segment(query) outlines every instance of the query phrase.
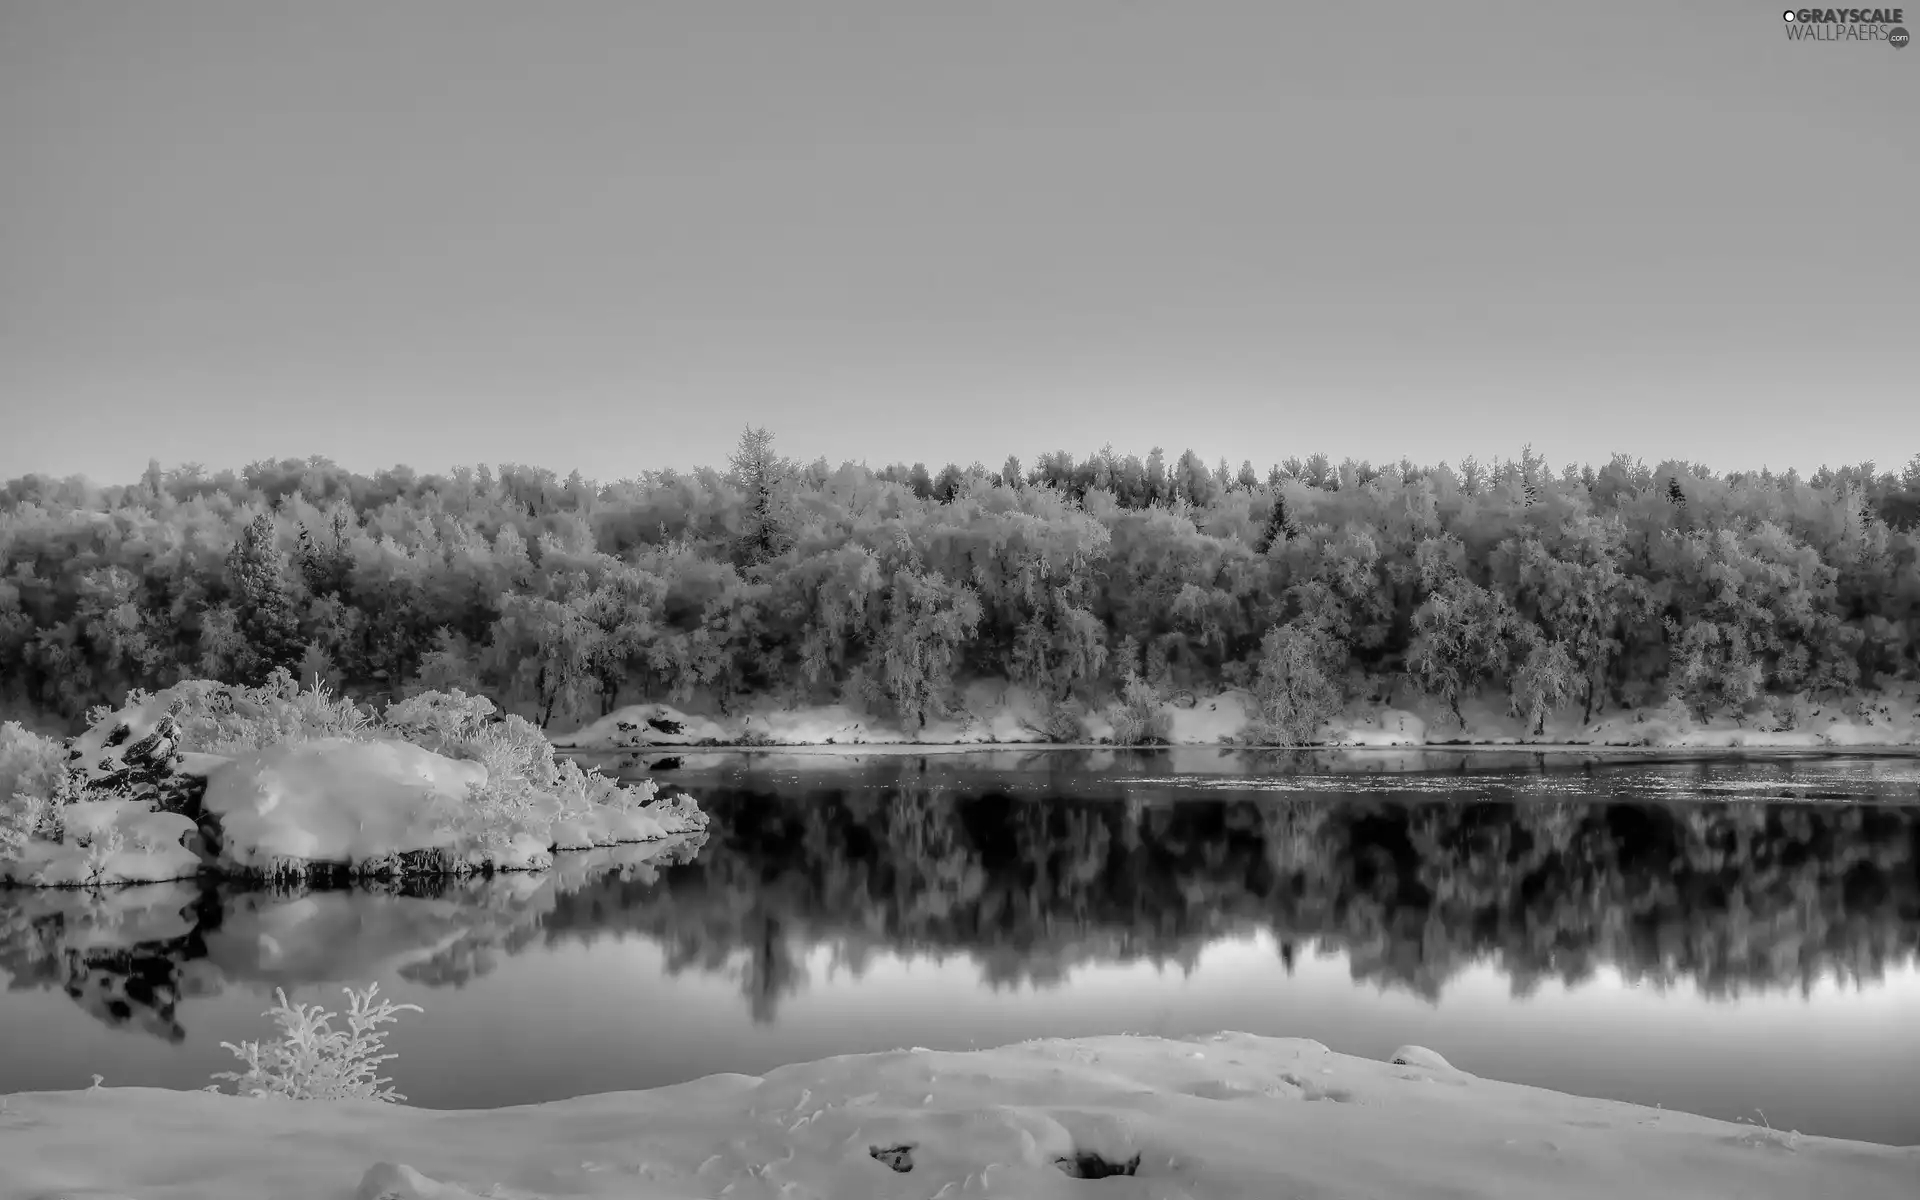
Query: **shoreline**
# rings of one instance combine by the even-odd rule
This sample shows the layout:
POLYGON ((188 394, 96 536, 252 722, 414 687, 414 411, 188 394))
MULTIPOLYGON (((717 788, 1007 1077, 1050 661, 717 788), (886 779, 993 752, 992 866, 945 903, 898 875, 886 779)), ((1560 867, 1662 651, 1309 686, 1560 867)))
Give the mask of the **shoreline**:
POLYGON ((1123 746, 1104 743, 1000 742, 915 742, 821 743, 806 742, 769 744, 647 744, 617 747, 555 747, 556 755, 614 757, 642 755, 781 754, 829 757, 846 756, 902 756, 1008 752, 1056 753, 1067 752, 1156 753, 1212 749, 1224 752, 1258 754, 1400 754, 1424 752, 1650 756, 1657 755, 1696 758, 1749 757, 1855 757, 1920 758, 1920 745, 1902 743, 1816 746, 1791 745, 1671 746, 1589 743, 1428 742, 1397 744, 1354 744, 1326 743, 1292 746, 1194 742, 1123 746))
POLYGON ((1224 1033, 1175 1039, 1130 1035, 1038 1040, 973 1051, 898 1050, 789 1064, 759 1076, 718 1073, 680 1084, 496 1109, 434 1110, 374 1103, 279 1101, 141 1087, 10 1093, 0 1111, 0 1194, 138 1196, 151 1200, 320 1200, 352 1194, 406 1200, 478 1200, 482 1196, 559 1194, 653 1200, 693 1196, 783 1196, 803 1200, 974 1195, 1066 1200, 1111 1167, 1140 1181, 1113 1194, 1181 1199, 1287 1195, 1544 1195, 1611 1200, 1622 1193, 1621 1163, 1633 1163, 1631 1191, 1647 1200, 1733 1194, 1767 1200, 1829 1195, 1859 1200, 1908 1200, 1920 1178, 1920 1148, 1841 1139, 1477 1077, 1422 1046, 1401 1046, 1383 1061, 1334 1052, 1311 1040, 1224 1033))
POLYGON ((1403 702, 1355 701, 1320 725, 1309 743, 1282 746, 1264 741, 1278 732, 1264 726, 1254 697, 1242 688, 1154 703, 1147 715, 1085 710, 1064 721, 1044 697, 1001 681, 969 684, 949 715, 910 729, 895 719, 836 704, 778 706, 764 702, 714 716, 657 702, 628 704, 567 732, 548 735, 556 750, 567 752, 881 754, 951 754, 1000 750, 1113 752, 1203 748, 1262 753, 1335 753, 1425 750, 1480 755, 1504 753, 1625 758, 1683 752, 1741 755, 1841 752, 1890 757, 1920 757, 1920 688, 1908 685, 1817 702, 1803 696, 1782 702, 1780 712, 1699 714, 1671 703, 1586 714, 1570 711, 1544 718, 1543 729, 1512 714, 1498 695, 1462 699, 1457 710, 1421 696, 1403 702))

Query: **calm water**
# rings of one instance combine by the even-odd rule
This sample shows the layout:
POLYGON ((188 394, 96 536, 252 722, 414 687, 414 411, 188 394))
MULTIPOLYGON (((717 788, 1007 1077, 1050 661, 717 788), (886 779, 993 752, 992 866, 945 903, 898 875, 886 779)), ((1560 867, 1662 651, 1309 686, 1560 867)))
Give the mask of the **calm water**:
POLYGON ((1490 1077, 1740 1119, 1761 1110, 1776 1129, 1920 1144, 1920 761, 1836 758, 1553 765, 1533 755, 1276 756, 1208 750, 1154 753, 1006 753, 842 759, 786 753, 628 760, 694 793, 715 817, 705 844, 567 856, 554 873, 404 889, 281 894, 182 884, 102 892, 0 891, 0 1092, 107 1084, 195 1087, 234 1062, 218 1043, 266 1035, 273 987, 337 1007, 342 984, 380 980, 383 992, 426 1008, 401 1020, 389 1069, 414 1103, 442 1107, 503 1106, 903 1045, 967 1049, 1040 1036, 1237 1030, 1317 1038, 1335 1049, 1378 1058, 1412 1041, 1490 1077))

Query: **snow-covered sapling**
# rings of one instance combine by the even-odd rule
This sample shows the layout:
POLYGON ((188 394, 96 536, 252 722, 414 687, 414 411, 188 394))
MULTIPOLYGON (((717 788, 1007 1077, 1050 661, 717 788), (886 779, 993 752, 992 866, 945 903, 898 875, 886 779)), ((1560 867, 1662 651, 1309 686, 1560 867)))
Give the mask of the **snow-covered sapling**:
POLYGON ((381 1064, 397 1056, 384 1052, 387 1031, 379 1027, 394 1022, 402 1011, 422 1012, 419 1006, 382 1000, 375 1006, 378 983, 372 983, 362 992, 344 988, 350 1002, 346 1030, 335 1029, 332 1023, 338 1015, 318 1005, 290 1005, 282 989, 276 988, 277 1005, 263 1015, 272 1016, 282 1028, 281 1040, 270 1043, 221 1043, 247 1066, 246 1072, 216 1072, 214 1080, 234 1082, 237 1095, 311 1100, 364 1099, 396 1103, 406 1098, 392 1089, 390 1079, 375 1075, 381 1064))

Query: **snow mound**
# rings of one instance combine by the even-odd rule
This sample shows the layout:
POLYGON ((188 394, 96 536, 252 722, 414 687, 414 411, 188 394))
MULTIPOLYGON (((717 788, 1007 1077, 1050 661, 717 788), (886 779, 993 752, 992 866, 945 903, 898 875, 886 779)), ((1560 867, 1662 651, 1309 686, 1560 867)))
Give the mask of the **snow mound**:
POLYGON ((270 748, 236 759, 212 773, 202 805, 222 828, 221 863, 266 874, 317 863, 383 871, 403 856, 434 855, 439 869, 541 870, 551 865, 553 852, 656 840, 704 829, 708 820, 689 797, 631 806, 586 803, 582 797, 532 793, 517 810, 477 811, 491 774, 483 763, 458 760, 404 741, 323 738, 270 748))
POLYGON ((203 802, 205 811, 221 823, 223 862, 264 871, 288 861, 350 863, 413 852, 457 849, 451 814, 464 802, 469 785, 485 785, 489 773, 482 764, 457 761, 408 743, 318 739, 308 742, 276 746, 241 757, 212 773, 203 802))
POLYGON ((1456 1069, 1438 1052, 1416 1045, 1403 1045, 1394 1051, 1389 1060, 1391 1064, 1423 1068, 1439 1072, 1458 1073, 1456 1069))
POLYGON ((906 742, 911 740, 904 731, 845 705, 831 705, 757 713, 748 718, 746 727, 755 737, 777 744, 869 744, 906 742))
POLYGON ((198 835, 194 821, 178 813, 154 811, 140 800, 103 800, 69 804, 60 809, 65 836, 58 842, 35 838, 24 842, 13 857, 0 858, 0 882, 25 886, 82 887, 168 881, 192 877, 202 869, 201 859, 187 844, 198 835))
POLYGON ((1375 747, 1385 747, 1426 744, 1428 723, 1416 714, 1402 709, 1384 708, 1377 712, 1356 718, 1335 720, 1327 744, 1375 747))
POLYGON ((409 1166, 382 1162, 369 1169, 354 1194, 354 1200, 483 1200, 480 1196, 465 1189, 435 1182, 409 1166))
POLYGON ((479 1197, 681 1200, 692 1197, 786 1197, 792 1200, 995 1197, 1064 1200, 1094 1195, 1179 1200, 1313 1196, 1549 1196, 1588 1200, 1689 1200, 1701 1196, 1910 1200, 1920 1182, 1920 1150, 1798 1135, 1439 1071, 1444 1059, 1414 1046, 1423 1070, 1332 1053, 1314 1041, 1222 1034, 1186 1040, 1120 1037, 1041 1041, 976 1052, 903 1051, 841 1057, 783 1067, 762 1077, 723 1074, 669 1087, 497 1110, 432 1111, 362 1102, 300 1103, 137 1088, 16 1094, 0 1120, 0 1195, 138 1195, 144 1200, 337 1200, 474 1200, 479 1197))
POLYGON ((1231 742, 1242 734, 1250 722, 1253 711, 1253 696, 1244 690, 1230 690, 1216 696, 1199 698, 1189 707, 1169 706, 1167 710, 1170 723, 1170 741, 1174 744, 1214 744, 1231 742))

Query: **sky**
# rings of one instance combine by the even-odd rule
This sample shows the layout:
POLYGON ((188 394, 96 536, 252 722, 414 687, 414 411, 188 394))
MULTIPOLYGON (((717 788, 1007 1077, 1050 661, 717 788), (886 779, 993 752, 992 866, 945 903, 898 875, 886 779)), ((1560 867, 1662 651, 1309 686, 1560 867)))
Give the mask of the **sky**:
POLYGON ((130 482, 151 458, 219 467, 319 454, 355 469, 519 461, 604 479, 722 461, 745 424, 763 425, 797 459, 999 463, 1055 449, 1181 450, 1264 465, 1296 454, 1423 462, 1515 456, 1528 443, 1554 463, 1679 458, 1725 469, 1903 462, 1920 449, 1913 332, 1920 317, 1920 48, 1787 40, 1779 7, 1731 0, 1595 3, 994 0, 501 2, 0 0, 0 479, 32 471, 130 482))

